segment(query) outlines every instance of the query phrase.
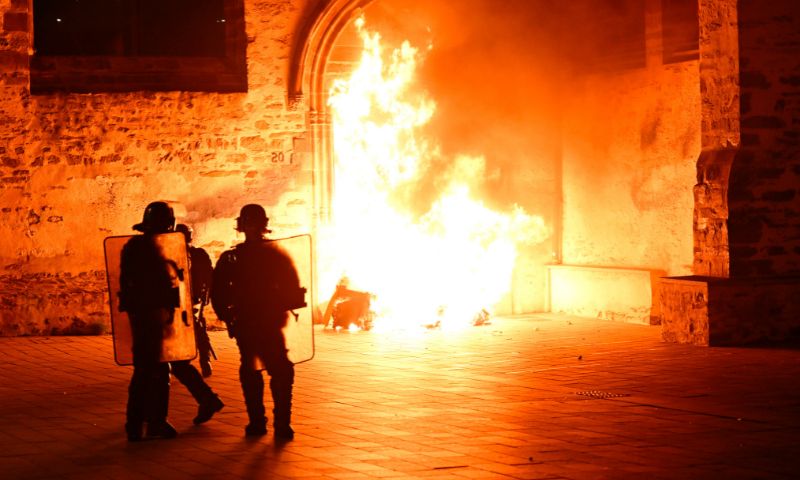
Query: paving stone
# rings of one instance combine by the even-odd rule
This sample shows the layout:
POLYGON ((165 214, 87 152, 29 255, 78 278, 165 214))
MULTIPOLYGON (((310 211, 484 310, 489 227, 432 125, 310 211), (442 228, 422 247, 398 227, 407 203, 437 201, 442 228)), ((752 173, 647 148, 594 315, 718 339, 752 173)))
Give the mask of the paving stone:
MULTIPOLYGON (((32 337, 0 338, 4 367, 0 374, 0 478, 134 478, 409 479, 577 479, 789 478, 795 473, 796 446, 800 438, 800 351, 788 349, 694 347, 660 342, 660 328, 550 315, 494 319, 491 324, 452 334, 434 330, 413 336, 372 332, 340 333, 316 328, 316 358, 297 366, 294 414, 295 441, 276 445, 271 435, 252 440, 244 437, 246 418, 238 377, 238 351, 225 332, 210 332, 219 359, 208 382, 227 405, 209 423, 193 426, 196 403, 180 383, 172 381, 170 420, 179 431, 178 439, 127 443, 123 428, 127 387, 132 369, 114 364, 111 337, 32 337)), ((265 399, 268 413, 272 409, 268 393, 265 399)))

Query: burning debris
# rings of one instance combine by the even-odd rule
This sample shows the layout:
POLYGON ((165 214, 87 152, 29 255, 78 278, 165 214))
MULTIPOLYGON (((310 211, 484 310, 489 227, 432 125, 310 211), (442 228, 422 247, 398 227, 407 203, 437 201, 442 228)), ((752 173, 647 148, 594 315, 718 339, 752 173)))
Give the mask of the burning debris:
POLYGON ((338 284, 334 293, 328 303, 323 318, 323 322, 325 328, 344 329, 371 330, 374 316, 374 312, 370 308, 372 295, 366 292, 357 291, 349 289, 345 279, 338 284))
POLYGON ((490 313, 485 309, 481 309, 475 316, 473 319, 473 326, 478 326, 487 325, 491 324, 490 319, 490 313))
MULTIPOLYGON (((338 331, 344 329, 350 331, 361 331, 371 330, 376 316, 375 312, 372 308, 372 303, 376 296, 371 293, 349 289, 348 278, 343 278, 337 286, 326 307, 322 320, 325 328, 332 328, 338 331)), ((472 318, 472 326, 489 325, 491 315, 487 309, 483 308, 472 318)), ((442 319, 446 317, 446 307, 442 306, 438 309, 436 321, 421 325, 429 330, 442 328, 442 319)))
MULTIPOLYGON (((472 320, 472 326, 490 325, 490 313, 483 307, 479 312, 475 314, 472 320)), ((430 330, 433 329, 437 329, 441 327, 442 323, 441 318, 432 323, 424 325, 425 328, 430 330)), ((445 317, 445 308, 441 307, 439 310, 438 315, 443 318, 445 317)))

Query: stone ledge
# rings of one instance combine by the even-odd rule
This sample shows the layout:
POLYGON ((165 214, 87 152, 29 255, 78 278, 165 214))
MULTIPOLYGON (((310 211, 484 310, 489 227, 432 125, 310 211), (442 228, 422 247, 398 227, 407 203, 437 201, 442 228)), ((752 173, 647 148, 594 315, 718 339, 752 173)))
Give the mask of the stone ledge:
POLYGON ((727 278, 698 276, 665 277, 660 280, 657 295, 661 319, 663 341, 708 346, 729 346, 759 343, 773 343, 794 341, 800 339, 800 283, 800 277, 727 278))
POLYGON ((548 265, 548 310, 555 313, 564 313, 572 315, 641 324, 653 324, 655 318, 652 314, 652 280, 654 272, 644 269, 567 265, 548 265))

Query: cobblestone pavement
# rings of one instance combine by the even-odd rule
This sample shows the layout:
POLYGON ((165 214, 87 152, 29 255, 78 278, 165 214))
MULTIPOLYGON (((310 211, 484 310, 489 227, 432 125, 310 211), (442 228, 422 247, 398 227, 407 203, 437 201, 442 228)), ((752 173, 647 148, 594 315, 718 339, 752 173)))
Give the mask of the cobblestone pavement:
POLYGON ((245 415, 237 373, 238 356, 235 345, 224 332, 212 332, 212 341, 220 358, 209 381, 227 406, 204 426, 191 425, 197 407, 185 388, 173 379, 169 420, 179 429, 178 439, 127 443, 122 427, 131 368, 114 365, 110 336, 0 338, 0 478, 158 478, 175 480, 212 478, 391 479, 432 478, 463 479, 723 479, 799 478, 800 470, 800 349, 708 348, 661 343, 659 328, 557 316, 540 315, 494 319, 492 323, 454 334, 434 330, 410 336, 372 332, 350 333, 316 329, 316 358, 297 366, 294 415, 295 441, 278 445, 270 435, 253 440, 244 438, 245 415))

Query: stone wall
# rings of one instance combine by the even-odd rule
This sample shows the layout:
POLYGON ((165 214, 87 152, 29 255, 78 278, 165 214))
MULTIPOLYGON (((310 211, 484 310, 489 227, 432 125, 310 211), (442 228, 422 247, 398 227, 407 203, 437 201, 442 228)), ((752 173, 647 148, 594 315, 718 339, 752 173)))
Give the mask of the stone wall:
MULTIPOLYGON (((643 1, 643 36, 631 38, 616 56, 590 56, 590 71, 572 78, 565 93, 562 121, 563 197, 563 222, 561 260, 568 267, 604 267, 602 276, 580 274, 569 284, 550 284, 553 306, 565 295, 555 288, 570 290, 569 295, 583 299, 603 297, 594 308, 577 301, 574 306, 562 305, 561 310, 577 314, 591 310, 604 317, 657 323, 659 318, 653 299, 651 277, 690 274, 693 265, 692 218, 694 203, 692 188, 696 175, 696 163, 701 150, 701 99, 696 49, 676 60, 665 52, 674 46, 664 32, 668 26, 661 2, 643 1), (625 288, 631 280, 631 271, 640 271, 638 288, 625 288), (621 299, 613 302, 605 302, 610 298, 621 299), (614 308, 602 308, 613 303, 614 308)), ((574 268, 568 271, 580 272, 593 270, 574 268)), ((604 25, 601 18, 589 25, 604 25)), ((687 24, 695 19, 682 18, 687 24)))
POLYGON ((800 278, 788 277, 752 280, 745 279, 693 276, 662 279, 659 290, 662 319, 662 337, 665 341, 706 346, 726 346, 795 341, 800 338, 800 304, 795 300, 800 292, 800 278))
POLYGON ((800 3, 792 1, 768 2, 739 1, 739 42, 741 69, 741 148, 735 159, 730 176, 729 202, 730 210, 729 228, 731 255, 731 277, 759 277, 777 275, 795 275, 800 273, 800 3))
MULTIPOLYGON (((323 0, 244 0, 247 71, 247 92, 215 93, 176 91, 64 94, 31 94, 32 21, 29 0, 0 0, 0 303, 0 335, 97 332, 108 328, 102 241, 106 236, 129 234, 148 202, 161 198, 175 203, 180 220, 193 225, 197 244, 208 249, 213 258, 237 240, 232 221, 242 203, 257 202, 266 205, 275 236, 311 232, 317 216, 305 104, 287 106, 288 64, 298 28, 323 0)), ((559 222, 555 259, 572 264, 642 268, 670 275, 702 275, 747 278, 800 274, 800 161, 798 156, 800 3, 787 0, 764 3, 753 0, 699 0, 699 57, 663 65, 652 60, 660 57, 658 0, 645 0, 645 33, 630 38, 646 45, 616 57, 589 55, 581 47, 593 42, 565 42, 565 54, 587 59, 588 70, 564 82, 569 93, 558 116, 563 131, 556 144, 564 145, 553 171, 565 188, 553 190, 554 205, 546 207, 559 222)), ((569 15, 590 15, 586 22, 570 23, 567 39, 580 27, 607 30, 587 1, 567 8, 569 15)))
MULTIPOLYGON (((642 13, 643 35, 623 42, 615 56, 589 56, 590 71, 572 78, 566 91, 562 118, 563 202, 562 262, 567 265, 641 269, 664 275, 685 275, 692 271, 692 213, 694 202, 691 187, 701 146, 701 100, 696 52, 681 61, 667 60, 664 54, 669 40, 663 33, 668 26, 660 2, 646 1, 642 13)), ((649 293, 633 303, 651 305, 649 293)), ((604 25, 602 15, 598 12, 596 25, 604 25)))
POLYGON ((708 283, 713 277, 689 276, 660 279, 658 290, 658 302, 660 306, 662 338, 668 342, 709 346, 709 287, 708 283))
POLYGON ((572 83, 569 98, 565 100, 563 124, 563 212, 562 261, 567 265, 611 266, 654 269, 672 275, 689 274, 692 262, 692 210, 694 205, 691 186, 695 177, 695 167, 700 148, 700 102, 696 60, 668 66, 657 65, 631 71, 591 76, 572 83))
POLYGON ((695 188, 695 276, 663 279, 658 293, 664 340, 705 345, 738 345, 759 342, 780 342, 800 338, 800 313, 797 301, 800 267, 800 164, 798 159, 800 98, 800 4, 792 1, 763 2, 724 0, 700 0, 701 59, 700 72, 703 97, 703 150, 698 163, 698 183, 695 188))
POLYGON ((701 152, 697 161, 696 183, 694 189, 694 208, 693 217, 694 245, 693 274, 701 275, 728 277, 730 264, 727 226, 728 212, 728 177, 733 158, 740 143, 739 120, 739 94, 738 21, 736 0, 700 0, 698 9, 699 37, 698 45, 700 62, 699 67, 701 103, 701 152))
POLYGON ((195 227, 195 243, 208 249, 213 258, 237 241, 233 222, 240 206, 253 201, 265 205, 275 236, 309 232, 312 227, 311 172, 304 109, 287 109, 285 78, 293 34, 308 6, 304 0, 245 1, 248 88, 246 93, 152 92, 30 95, 31 21, 28 0, 0 0, 0 125, 0 286, 0 335, 94 332, 108 328, 103 251, 104 237, 132 233, 131 226, 139 221, 146 203, 159 198, 175 202, 179 219, 195 227))

